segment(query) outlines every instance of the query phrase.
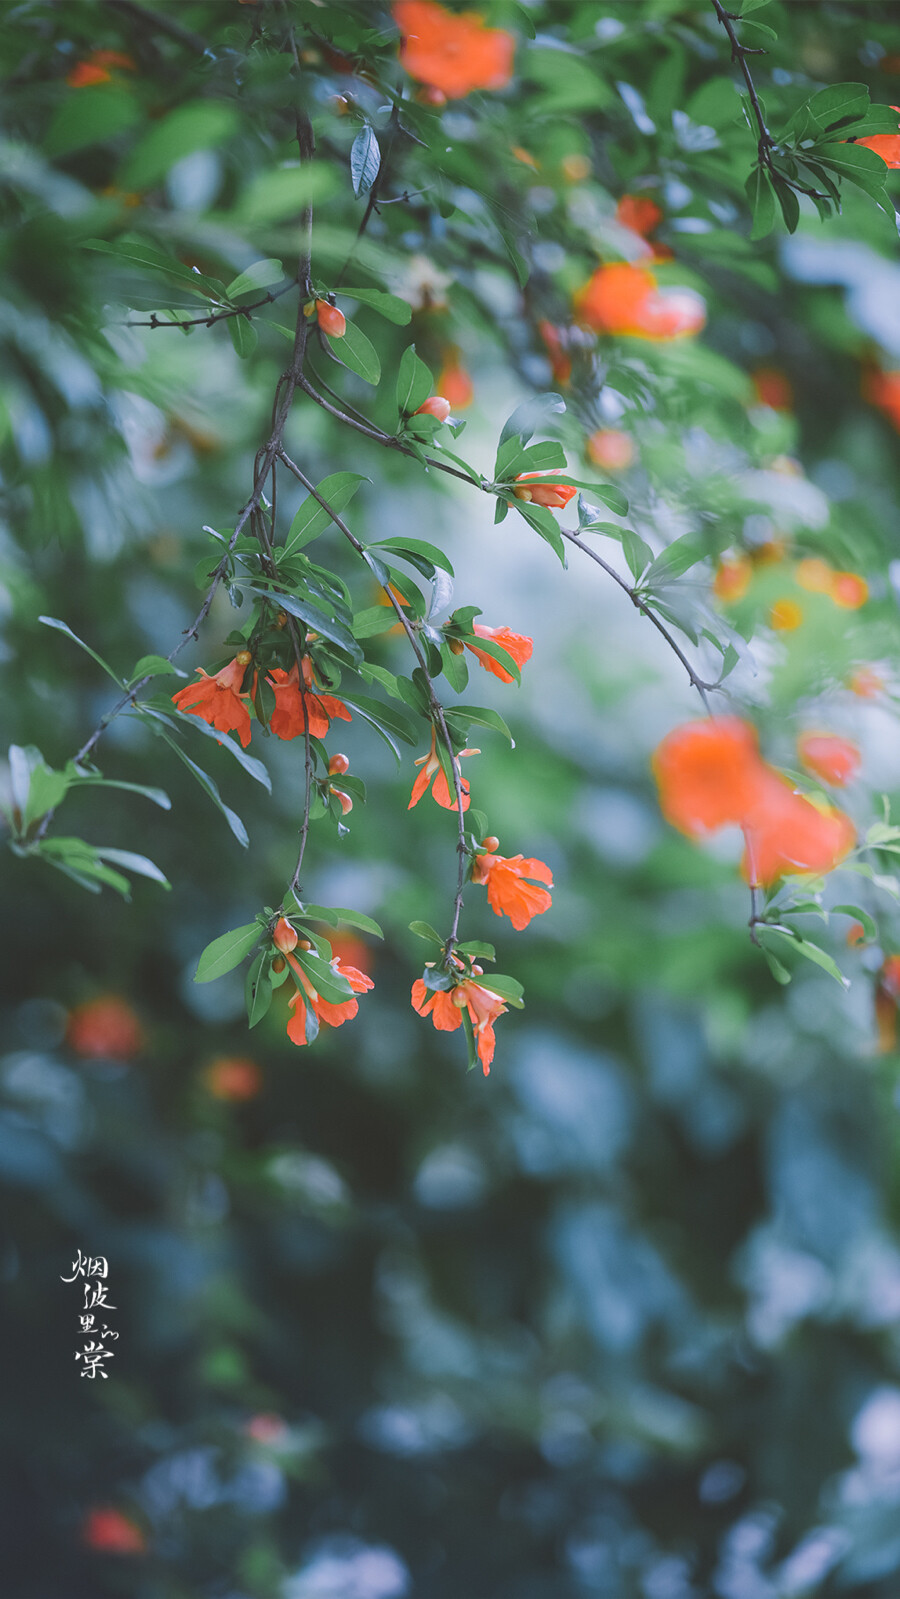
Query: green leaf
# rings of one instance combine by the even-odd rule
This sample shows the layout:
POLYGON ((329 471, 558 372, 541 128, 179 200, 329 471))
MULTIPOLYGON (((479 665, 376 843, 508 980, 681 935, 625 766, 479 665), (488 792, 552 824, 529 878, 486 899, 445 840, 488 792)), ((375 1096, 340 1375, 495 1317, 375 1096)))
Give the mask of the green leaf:
POLYGON ((278 590, 268 590, 247 586, 244 591, 250 595, 267 600, 276 610, 281 609, 296 617, 323 637, 343 649, 356 661, 362 661, 362 652, 355 638, 343 623, 329 616, 310 602, 295 595, 278 590))
POLYGON ((227 286, 225 292, 228 298, 233 300, 243 294, 265 288, 266 289, 281 281, 285 275, 282 262, 276 258, 266 258, 258 261, 249 268, 237 275, 227 286))
POLYGON ((243 315, 229 318, 226 325, 233 345, 236 352, 241 359, 247 359, 256 349, 258 342, 258 334, 249 317, 243 315))
POLYGON ((363 913, 355 910, 342 907, 325 907, 304 903, 301 914, 314 920, 321 920, 331 925, 344 924, 365 932, 380 939, 384 938, 383 930, 377 922, 363 913))
POLYGON ((795 952, 824 970, 837 981, 842 988, 847 989, 850 985, 849 979, 843 974, 832 957, 814 943, 802 938, 791 929, 768 926, 765 931, 786 941, 795 952))
POLYGON ((844 117, 863 115, 869 104, 869 93, 865 84, 850 82, 830 85, 814 94, 805 104, 805 109, 824 127, 844 117))
POLYGON ((348 319, 343 337, 329 340, 330 347, 339 360, 368 384, 375 386, 380 382, 381 368, 380 360, 371 342, 352 320, 348 319))
POLYGON ((263 932, 259 922, 255 921, 225 933, 209 943, 201 953, 193 981, 200 983, 214 981, 237 966, 262 938, 263 932))
POLYGON ((130 899, 131 885, 128 879, 100 860, 98 852, 84 840, 76 837, 52 837, 41 841, 39 852, 43 858, 77 882, 91 891, 97 892, 102 885, 110 886, 125 899, 130 899))
MULTIPOLYGON (((495 660, 507 670, 516 682, 521 682, 521 671, 518 665, 509 653, 493 640, 474 635, 466 640, 473 648, 495 660)), ((456 657, 461 662, 464 657, 456 657)))
POLYGON ((417 936, 439 948, 443 948, 444 941, 434 928, 428 923, 422 920, 415 920, 409 924, 409 930, 417 936))
POLYGON ((878 939, 878 929, 876 923, 870 914, 858 906, 850 904, 841 904, 832 907, 832 913, 846 915, 855 919, 863 926, 866 940, 871 942, 878 939))
POLYGON ((454 692, 460 693, 464 691, 468 682, 468 668, 465 658, 462 654, 458 655, 451 651, 448 644, 444 643, 441 648, 441 660, 443 673, 454 692))
POLYGON ((342 690, 342 698, 346 704, 360 715, 378 731, 400 759, 402 754, 395 742, 395 738, 399 738, 413 747, 418 741, 418 734, 403 713, 393 707, 354 692, 351 696, 342 690))
POLYGON ((210 278, 185 265, 173 257, 131 238, 121 238, 112 242, 100 240, 83 240, 83 248, 113 257, 122 265, 137 266, 146 270, 160 273, 176 282, 184 289, 208 299, 213 298, 218 299, 224 295, 224 287, 218 280, 210 278))
POLYGON ((799 201, 796 193, 787 181, 777 175, 773 180, 784 223, 789 233, 793 234, 796 230, 800 215, 799 201))
POLYGON ((448 723, 454 726, 458 725, 465 730, 471 725, 483 726, 489 729, 497 731, 507 738, 511 747, 515 748, 515 743, 505 721, 500 714, 491 708, 463 705, 455 705, 445 710, 445 717, 448 723))
POLYGON ((816 146, 816 159, 836 173, 845 181, 851 182, 875 199, 881 199, 889 169, 883 160, 873 151, 862 145, 835 143, 827 143, 816 146))
POLYGON ((242 768, 249 775, 271 794, 272 790, 271 778, 263 762, 250 754, 230 735, 214 728, 202 718, 192 714, 182 712, 168 701, 163 702, 165 709, 161 709, 158 701, 143 702, 135 706, 135 714, 148 715, 157 720, 163 720, 169 726, 185 725, 194 732, 213 741, 220 747, 226 749, 242 768))
POLYGON ((212 778, 189 757, 176 740, 162 726, 157 726, 158 735, 163 739, 187 767, 200 785, 222 814, 236 839, 245 849, 249 844, 249 837, 245 826, 239 816, 223 801, 217 785, 212 778))
POLYGON ((375 606, 356 613, 353 620, 353 630, 354 636, 361 639, 387 632, 397 622, 392 606, 375 606))
POLYGON ((491 973, 478 980, 482 985, 497 995, 507 1003, 519 1009, 523 1008, 523 986, 516 980, 508 976, 491 973))
POLYGON ((148 654, 140 658, 136 664, 128 680, 129 686, 144 678, 167 675, 185 676, 168 659, 157 654, 148 654))
POLYGON ((340 1004, 357 997, 347 979, 339 975, 329 961, 310 951, 303 951, 298 947, 294 953, 294 957, 309 979, 318 994, 327 1002, 340 1004))
POLYGON ((503 426, 498 443, 500 447, 513 437, 518 437, 525 446, 536 431, 545 429, 550 417, 564 413, 566 409, 566 402, 557 392, 547 391, 532 396, 517 406, 503 426))
POLYGON ((663 586, 683 575, 696 564, 708 556, 709 552, 707 542, 692 532, 681 536, 664 549, 652 563, 643 580, 643 587, 663 586))
POLYGON ((412 308, 409 302, 395 295, 372 289, 342 286, 338 292, 343 297, 352 298, 369 307, 396 325, 405 326, 411 321, 412 308))
POLYGON ((248 1026, 251 1030, 261 1021, 269 1009, 272 1001, 273 989, 268 969, 272 957, 270 949, 262 949, 254 959, 248 969, 245 981, 245 998, 248 1020, 248 1026))
POLYGON ((576 479, 569 475, 565 474, 553 480, 565 485, 584 490, 604 504, 615 514, 624 516, 628 512, 629 502, 621 490, 612 485, 576 479))
POLYGON ((123 687, 122 681, 103 658, 73 632, 71 628, 62 620, 44 615, 38 616, 38 621, 47 626, 63 633, 95 660, 119 688, 123 687))
POLYGON ((478 1065, 477 1046, 473 1026, 467 1010, 463 1009, 460 1013, 467 1047, 467 1071, 471 1071, 478 1065))
POLYGON ((141 119, 141 108, 134 94, 124 86, 110 82, 66 92, 51 121, 43 146, 46 156, 55 159, 119 136, 141 119))
POLYGON ((94 846, 94 854, 102 860, 157 882, 168 889, 172 886, 159 868, 145 856, 129 851, 106 847, 94 846))
POLYGON ((101 786, 114 788, 139 794, 149 799, 161 808, 167 811, 171 809, 171 801, 167 793, 162 789, 116 779, 107 778, 99 774, 81 773, 73 762, 66 771, 70 773, 70 786, 101 786))
POLYGON ((365 123, 356 136, 351 147, 350 156, 351 179, 355 196, 359 198, 367 194, 376 180, 381 166, 381 154, 376 134, 369 124, 365 123))
MULTIPOLYGON (((375 541, 368 548, 383 549, 401 556, 407 555, 410 559, 415 555, 428 564, 431 568, 438 567, 454 577, 453 568, 447 556, 437 547, 423 540, 403 537, 394 537, 375 541)), ((431 572, 425 572, 430 577, 431 572)))
POLYGON ((496 959, 495 949, 493 945, 485 942, 477 941, 467 941, 456 945, 456 949, 459 953, 467 955, 476 960, 485 959, 492 961, 496 959))
MULTIPOLYGON (((279 558, 289 555, 310 543, 332 523, 334 517, 310 494, 303 502, 293 520, 279 558)), ((371 480, 356 472, 341 471, 327 476, 316 485, 317 492, 327 501, 332 510, 340 514, 353 498, 362 482, 371 480)))
POLYGON ((23 824, 27 828, 30 824, 54 809, 60 804, 68 789, 70 780, 67 774, 50 768, 45 763, 35 767, 31 774, 28 796, 23 816, 23 824))
POLYGON ((750 237, 755 242, 770 233, 775 223, 777 212, 775 190, 768 169, 758 165, 751 173, 745 185, 753 220, 750 237))
POLYGON ((190 102, 175 109, 153 124, 125 159, 118 178, 119 186, 127 190, 144 189, 154 185, 182 158, 198 150, 219 147, 231 137, 238 124, 238 115, 235 107, 220 100, 205 99, 190 102))
POLYGON ((420 404, 433 393, 433 380, 431 372, 416 354, 415 345, 411 345, 404 351, 399 364, 396 388, 396 400, 398 411, 403 415, 414 413, 420 404))
POLYGON ((513 503, 516 510, 554 551, 562 564, 566 565, 565 549, 559 529, 550 510, 526 501, 515 500, 513 503))

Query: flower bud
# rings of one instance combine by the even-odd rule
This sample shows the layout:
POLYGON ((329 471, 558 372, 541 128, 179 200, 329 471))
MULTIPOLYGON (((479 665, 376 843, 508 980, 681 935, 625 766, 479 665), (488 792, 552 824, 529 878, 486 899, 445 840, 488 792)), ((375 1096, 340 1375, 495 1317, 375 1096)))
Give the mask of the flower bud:
POLYGON ((283 630, 286 627, 288 619, 287 615, 284 611, 280 611, 275 620, 275 625, 279 630, 283 630))
POLYGON ((281 917, 276 925, 273 935, 273 941, 276 947, 284 954, 292 952, 298 945, 298 934, 285 917, 281 917))
POLYGON ((344 815, 349 814, 353 807, 353 802, 350 796, 345 792, 337 788, 332 786, 329 792, 337 798, 341 806, 344 815))
POLYGON ((415 411, 413 415, 428 415, 434 417, 441 423, 445 423, 451 415, 451 406, 449 400, 439 395, 433 395, 426 399, 415 411))
POLYGON ((473 975, 483 975, 483 968, 477 964, 473 964, 472 969, 473 975))
POLYGON ((310 940, 306 939, 299 939, 297 947, 302 951, 309 951, 313 947, 310 940))
POLYGON ((461 640, 451 638, 446 641, 451 653, 458 656, 464 653, 465 646, 461 640))
POLYGON ((465 1008, 467 1002, 465 993, 461 987, 457 987, 452 994, 452 1002, 455 1007, 461 1010, 465 1008))
POLYGON ((343 314, 337 307, 322 299, 316 299, 315 308, 320 326, 325 334, 333 338, 339 338, 345 336, 346 326, 346 320, 343 314))
POLYGON ((525 502, 531 502, 532 498, 533 498, 531 490, 526 488, 514 488, 514 497, 525 502))
POLYGON ((330 759, 328 765, 328 771, 329 775, 344 775, 349 769, 350 762, 348 757, 342 753, 335 753, 330 759))
POLYGON ((488 835, 482 842, 481 848, 490 853, 496 853, 499 848, 499 838, 493 835, 488 835))
POLYGON ((243 667, 248 666, 252 660, 252 655, 249 650, 245 649, 239 651, 235 658, 238 664, 243 667))
POLYGON ((272 961, 272 971, 277 974, 279 974, 284 971, 286 964, 285 960, 280 955, 272 961))

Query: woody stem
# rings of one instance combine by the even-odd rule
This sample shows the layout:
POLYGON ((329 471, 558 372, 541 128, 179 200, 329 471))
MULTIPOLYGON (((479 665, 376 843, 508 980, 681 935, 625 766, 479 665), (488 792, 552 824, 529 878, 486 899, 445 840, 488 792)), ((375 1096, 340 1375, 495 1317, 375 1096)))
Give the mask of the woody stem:
MULTIPOLYGON (((459 764, 447 726, 442 704, 437 695, 420 643, 399 601, 388 586, 386 593, 409 642, 428 687, 431 716, 450 762, 456 799, 459 839, 457 848, 459 861, 451 931, 445 947, 448 955, 456 943, 462 906, 468 851, 466 843, 462 785, 459 764)), ((282 449, 279 456, 282 462, 327 513, 358 554, 366 560, 366 548, 356 537, 334 509, 299 468, 282 449)))

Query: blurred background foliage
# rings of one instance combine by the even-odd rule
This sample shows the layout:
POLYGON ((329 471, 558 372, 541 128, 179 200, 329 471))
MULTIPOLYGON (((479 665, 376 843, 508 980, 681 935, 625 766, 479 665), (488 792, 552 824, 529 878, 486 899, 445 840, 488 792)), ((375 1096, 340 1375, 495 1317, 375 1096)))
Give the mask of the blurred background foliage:
MULTIPOLYGON (((502 844, 552 864, 554 910, 514 939, 470 889, 466 933, 496 939, 499 965, 525 982, 528 1009, 504 1018, 488 1082, 408 1006, 422 954, 407 922, 445 916, 455 877, 453 818, 431 806, 405 811, 413 772, 356 722, 340 738, 370 789, 345 838, 315 830, 306 885, 314 901, 352 905, 380 919, 387 938, 343 947, 376 981, 356 1021, 300 1054, 285 1038, 284 988, 258 1030, 246 1033, 240 972, 206 988, 191 983, 199 949, 282 892, 296 856, 297 750, 266 740, 271 797, 205 738, 190 745, 250 832, 244 852, 183 766, 131 716, 111 724, 98 753, 108 776, 166 788, 172 811, 112 788, 69 795, 63 830, 148 854, 174 884, 93 898, 38 861, 5 856, 1 1100, 4 1592, 12 1599, 582 1599, 778 1599, 815 1594, 891 1599, 900 1580, 900 1264, 892 998, 876 1026, 876 974, 900 943, 892 898, 864 882, 837 892, 878 914, 878 937, 848 950, 841 917, 820 934, 852 979, 847 992, 812 965, 780 989, 749 942, 734 839, 698 850, 661 821, 649 774, 649 752, 672 725, 699 712, 677 660, 611 582, 587 561, 566 572, 515 515, 494 529, 489 500, 351 434, 299 401, 288 427, 288 449, 314 479, 349 466, 367 473, 352 524, 368 538, 406 532, 445 543, 457 571, 456 601, 535 638, 521 690, 485 677, 477 695, 512 721, 515 752, 488 738, 477 763, 478 798, 502 844), (78 1288, 61 1283, 79 1249, 108 1257, 118 1339, 108 1381, 81 1381, 76 1364, 78 1288)), ((635 526, 655 549, 694 528, 750 567, 752 582, 731 609, 710 596, 711 561, 680 583, 677 602, 741 645, 734 692, 755 709, 771 758, 793 766, 795 732, 822 714, 863 749, 863 779, 846 802, 861 826, 900 785, 893 693, 900 280, 894 223, 856 190, 824 227, 805 202, 798 232, 750 245, 744 184, 756 147, 735 113, 728 45, 710 5, 663 0, 496 4, 484 13, 518 39, 513 85, 432 108, 414 99, 354 270, 411 302, 409 330, 347 303, 390 376, 411 336, 469 426, 457 449, 487 464, 504 418, 531 389, 564 386, 569 410, 557 419, 573 470, 591 470, 588 437, 611 436, 635 526), (604 341, 599 390, 534 333, 570 323, 570 298, 602 258, 639 253, 616 205, 630 191, 660 206, 658 279, 704 296, 708 327, 692 342, 604 341), (849 613, 795 583, 803 555, 867 575, 870 603, 849 613), (804 627, 772 633, 771 606, 786 599, 804 605, 804 627)), ((327 282, 349 252, 366 202, 353 196, 347 157, 363 119, 390 141, 381 78, 401 86, 391 14, 376 5, 24 2, 2 15, 1 562, 6 735, 62 767, 112 701, 100 668, 37 616, 60 616, 126 675, 147 651, 166 652, 200 606, 191 575, 246 495, 294 315, 292 296, 253 317, 259 344, 240 360, 226 327, 128 330, 122 322, 181 302, 80 244, 129 233, 228 279, 262 256, 294 261, 303 195, 316 203, 315 270, 327 282), (300 178, 291 110, 298 93, 316 128, 317 163, 300 178)), ((773 123, 826 83, 863 82, 881 105, 900 97, 900 17, 895 4, 770 4, 764 57, 752 58, 773 123)), ((193 661, 215 659, 236 615, 220 592, 193 661)), ((340 373, 340 392, 391 429, 391 399, 340 373)), ((398 666, 404 641, 387 636, 380 659, 398 666)))

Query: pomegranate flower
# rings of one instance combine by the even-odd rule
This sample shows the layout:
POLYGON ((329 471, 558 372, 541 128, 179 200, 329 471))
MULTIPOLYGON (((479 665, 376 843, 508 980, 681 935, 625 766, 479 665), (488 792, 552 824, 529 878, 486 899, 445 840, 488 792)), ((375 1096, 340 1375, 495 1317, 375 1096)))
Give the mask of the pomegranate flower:
POLYGON ((513 490, 515 497, 524 502, 530 502, 552 509, 563 509, 578 491, 575 487, 547 480, 546 474, 535 472, 518 475, 515 481, 516 485, 513 490))
POLYGON ((304 690, 299 687, 299 672, 296 662, 289 672, 273 667, 267 679, 275 691, 276 706, 271 718, 271 730, 280 739, 288 741, 304 734, 308 714, 310 736, 324 738, 329 730, 330 722, 335 719, 351 721, 351 713, 339 699, 329 695, 320 695, 314 691, 315 680, 311 658, 307 656, 303 658, 304 690))
MULTIPOLYGON (((435 1029, 443 1031, 454 1031, 462 1025, 462 1011, 466 1009, 474 1030, 478 1054, 485 1076, 489 1074, 495 1048, 494 1021, 508 1010, 502 999, 487 986, 468 978, 456 983, 450 991, 430 990, 422 979, 417 979, 412 986, 411 1001, 413 1008, 422 1016, 430 1015, 435 1029)), ((473 973, 481 976, 481 968, 473 966, 473 973)))
POLYGON ((451 402, 445 397, 438 394, 428 397, 416 410, 413 415, 427 415, 432 417, 442 424, 448 420, 451 414, 451 402))
POLYGON ((524 929, 536 915, 542 914, 551 908, 551 895, 547 890, 553 887, 552 873, 545 863, 534 858, 525 858, 521 855, 505 858, 496 853, 500 841, 492 835, 484 840, 482 846, 484 853, 477 854, 472 869, 472 882, 486 886, 489 905, 496 915, 508 915, 516 931, 524 929), (539 888, 538 883, 547 885, 539 888))
POLYGON ((89 1510, 81 1528, 81 1541, 87 1547, 99 1552, 117 1554, 143 1554, 147 1548, 147 1541, 143 1531, 135 1521, 114 1507, 108 1506, 96 1506, 89 1510))
MULTIPOLYGON (((856 140, 857 145, 861 145, 871 150, 877 155, 891 168, 900 168, 900 122, 898 122, 898 133, 883 135, 877 135, 861 138, 856 140)), ((896 111, 900 117, 900 107, 892 106, 891 109, 896 111)))
POLYGON ((172 696, 173 703, 183 713, 195 715, 222 732, 236 731, 244 749, 249 744, 251 736, 251 723, 245 701, 250 697, 240 692, 245 672, 252 659, 249 651, 241 650, 228 665, 212 677, 202 668, 196 668, 200 681, 186 686, 172 696))
POLYGON ((574 295, 573 303, 579 321, 596 332, 668 341, 700 332, 706 321, 705 301, 692 290, 681 288, 660 289, 655 276, 648 268, 628 262, 614 262, 601 265, 574 295))
POLYGON ((860 750, 852 742, 837 735, 809 733, 801 734, 798 740, 798 752, 803 765, 826 783, 839 787, 843 786, 855 776, 861 761, 860 750))
MULTIPOLYGON (((303 1047, 307 1042, 307 1008, 311 1011, 319 1024, 338 1027, 358 1014, 358 1001, 354 998, 338 1002, 327 1001, 317 991, 291 950, 291 941, 285 929, 296 938, 295 932, 285 918, 281 918, 275 931, 274 943, 283 952, 298 985, 288 1004, 292 1013, 287 1025, 287 1034, 293 1043, 303 1047)), ((373 988, 374 984, 368 976, 349 965, 345 965, 337 955, 330 962, 331 970, 338 976, 346 979, 354 993, 362 993, 373 988)), ((309 947, 305 940, 300 947, 309 947)))
MULTIPOLYGON (((507 627, 492 628, 475 622, 473 626, 474 633, 480 637, 491 641, 506 650, 520 668, 530 659, 533 651, 533 640, 529 637, 515 633, 507 627)), ((513 682, 514 678, 505 666, 489 654, 465 640, 465 645, 476 657, 484 668, 505 683, 513 682)))
POLYGON ((795 791, 790 783, 771 767, 763 766, 755 804, 742 823, 747 850, 741 867, 747 882, 769 886, 785 875, 804 874, 823 875, 835 869, 853 848, 856 835, 854 825, 846 814, 833 807, 817 805, 795 791))
MULTIPOLYGON (((414 808, 433 780, 432 796, 440 807, 453 810, 458 808, 455 793, 451 798, 446 777, 437 753, 436 734, 432 727, 430 752, 425 756, 420 757, 413 763, 422 768, 414 782, 408 809, 414 808)), ((470 801, 469 784, 460 777, 463 813, 468 810, 470 801)), ((479 754, 479 749, 463 749, 453 760, 459 776, 459 758, 479 754)))
POLYGON ((453 13, 431 0, 394 0, 393 15, 403 37, 400 55, 401 64, 411 77, 451 98, 462 97, 477 89, 499 89, 509 82, 513 70, 514 38, 505 31, 487 27, 482 17, 475 12, 453 13))

